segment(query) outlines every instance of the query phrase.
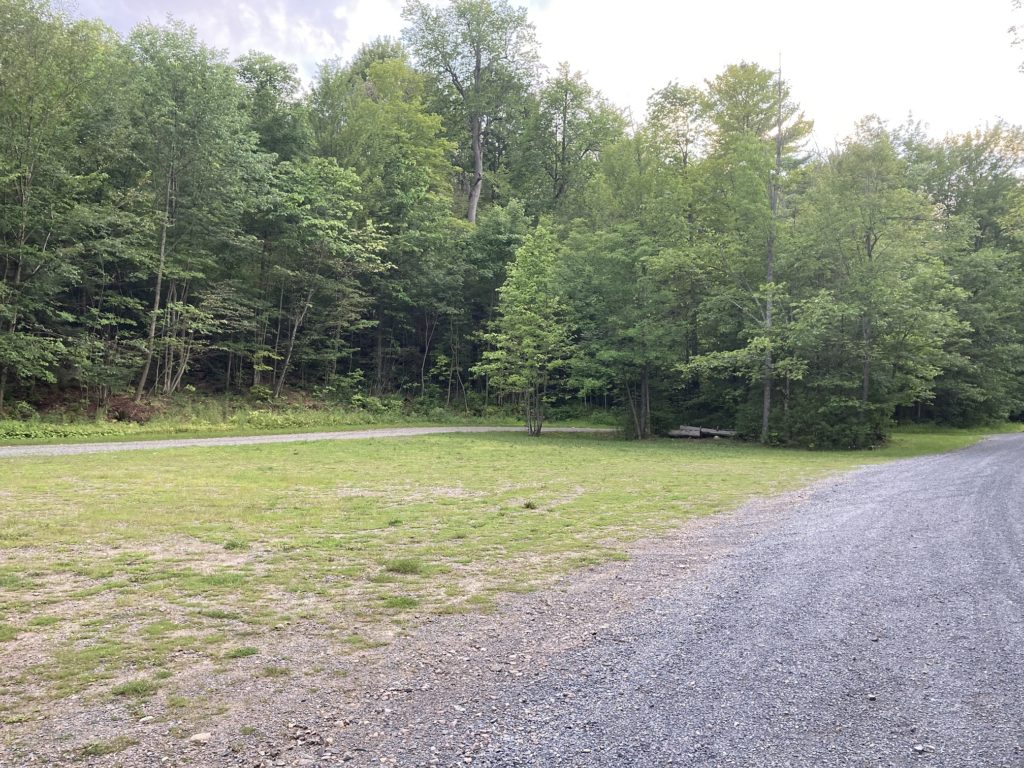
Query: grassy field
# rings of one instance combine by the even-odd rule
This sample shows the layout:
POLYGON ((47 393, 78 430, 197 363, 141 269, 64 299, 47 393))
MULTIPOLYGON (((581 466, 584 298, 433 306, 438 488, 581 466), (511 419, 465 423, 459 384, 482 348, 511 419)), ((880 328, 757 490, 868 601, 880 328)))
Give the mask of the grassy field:
MULTIPOLYGON (((961 447, 981 437, 977 432, 923 430, 898 434, 887 447, 867 453, 810 453, 719 442, 657 441, 636 444, 606 437, 550 434, 536 441, 520 434, 456 435, 401 439, 186 449, 0 461, 0 723, 36 717, 52 700, 77 694, 100 702, 118 697, 141 701, 157 695, 173 706, 175 679, 183 664, 202 658, 225 672, 290 631, 316 632, 344 653, 382 644, 426 615, 488 609, 500 593, 531 590, 569 569, 622 557, 624 543, 662 531, 686 517, 729 509, 753 495, 779 492, 857 465, 961 447)), ((257 665, 258 675, 289 675, 287 668, 257 665)))

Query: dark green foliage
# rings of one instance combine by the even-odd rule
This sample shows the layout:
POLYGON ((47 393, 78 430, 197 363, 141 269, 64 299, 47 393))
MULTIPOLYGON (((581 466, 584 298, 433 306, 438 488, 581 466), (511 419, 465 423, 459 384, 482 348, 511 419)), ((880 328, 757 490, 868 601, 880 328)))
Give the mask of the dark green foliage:
MULTIPOLYGON (((266 404, 304 400, 362 409, 366 418, 524 412, 537 432, 546 412, 569 415, 610 407, 635 438, 647 438, 683 423, 737 429, 749 439, 823 447, 864 447, 883 441, 895 419, 968 424, 1024 416, 1024 132, 1006 124, 935 141, 913 124, 893 130, 870 117, 833 151, 812 156, 804 143, 811 127, 778 74, 751 63, 734 64, 700 87, 671 83, 652 95, 646 122, 634 126, 568 63, 541 79, 535 33, 524 10, 501 0, 407 3, 402 41, 376 40, 346 61, 325 61, 306 94, 293 65, 256 51, 229 62, 182 23, 142 24, 122 39, 98 22, 75 20, 46 0, 0 0, 0 410, 8 439, 77 436, 76 426, 38 420, 37 412, 62 408, 141 421, 153 411, 143 398, 221 392, 266 404)), ((246 426, 285 429, 292 419, 266 410, 246 426)), ((90 425, 88 434, 129 434, 133 424, 90 425)))

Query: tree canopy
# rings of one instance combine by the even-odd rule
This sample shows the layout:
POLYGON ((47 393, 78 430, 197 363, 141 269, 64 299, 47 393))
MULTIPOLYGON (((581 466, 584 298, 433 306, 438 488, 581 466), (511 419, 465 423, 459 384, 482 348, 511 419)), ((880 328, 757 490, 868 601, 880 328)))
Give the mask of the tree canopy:
POLYGON ((633 122, 568 62, 545 72, 528 12, 503 0, 408 1, 401 40, 378 39, 347 60, 323 61, 311 83, 303 84, 294 65, 255 50, 231 61, 178 21, 140 25, 122 38, 99 22, 73 18, 49 0, 0 0, 0 414, 56 407, 102 408, 113 396, 164 397, 185 388, 271 400, 296 394, 364 404, 380 397, 424 408, 519 409, 537 434, 547 413, 600 405, 620 412, 627 433, 641 440, 683 423, 736 428, 751 439, 797 445, 862 447, 882 441, 897 420, 969 424, 1024 416, 1024 129, 999 122, 969 134, 934 139, 914 123, 892 127, 869 115, 829 152, 810 150, 811 125, 781 72, 740 61, 702 84, 668 83, 652 93, 645 120, 633 122))

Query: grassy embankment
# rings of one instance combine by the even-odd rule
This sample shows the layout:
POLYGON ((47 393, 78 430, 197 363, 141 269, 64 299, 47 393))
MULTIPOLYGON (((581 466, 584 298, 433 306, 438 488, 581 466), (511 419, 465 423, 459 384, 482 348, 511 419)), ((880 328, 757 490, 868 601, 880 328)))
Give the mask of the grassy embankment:
POLYGON ((0 684, 0 723, 35 717, 52 699, 80 693, 99 701, 114 695, 175 706, 174 684, 183 659, 212 661, 217 674, 249 662, 257 675, 286 675, 289 669, 257 664, 263 648, 281 639, 281 628, 306 627, 342 652, 380 643, 430 614, 488 609, 500 593, 530 590, 573 568, 622 557, 625 542, 663 531, 684 518, 732 508, 750 496, 778 492, 857 465, 956 448, 977 440, 982 432, 921 430, 899 433, 885 448, 865 453, 802 452, 720 442, 657 441, 634 443, 603 437, 549 435, 537 440, 518 434, 420 437, 412 439, 188 449, 0 460, 0 684))

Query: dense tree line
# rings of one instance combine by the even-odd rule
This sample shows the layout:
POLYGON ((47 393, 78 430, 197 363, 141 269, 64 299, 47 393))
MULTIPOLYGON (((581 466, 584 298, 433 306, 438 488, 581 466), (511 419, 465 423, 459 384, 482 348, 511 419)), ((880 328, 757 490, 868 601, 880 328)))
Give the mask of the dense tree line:
POLYGON ((1024 406, 1024 188, 1021 177, 1024 132, 1006 124, 936 141, 910 124, 893 128, 870 116, 828 153, 808 152, 810 126, 779 73, 741 62, 697 87, 670 83, 652 96, 645 123, 633 124, 567 64, 545 74, 526 13, 502 0, 454 0, 443 8, 411 0, 402 41, 379 39, 347 61, 326 61, 305 89, 294 66, 255 51, 232 62, 179 23, 140 25, 123 39, 99 22, 70 18, 43 0, 0 0, 0 411, 71 398, 102 404, 114 394, 144 398, 190 387, 270 399, 298 389, 337 399, 390 395, 473 409, 498 402, 522 404, 538 432, 548 405, 581 400, 620 408, 637 438, 684 421, 735 427, 763 441, 864 447, 883 438, 894 417, 964 424, 1023 415, 1024 406))

